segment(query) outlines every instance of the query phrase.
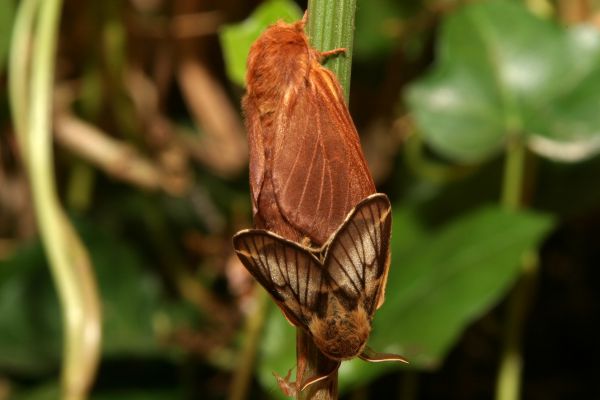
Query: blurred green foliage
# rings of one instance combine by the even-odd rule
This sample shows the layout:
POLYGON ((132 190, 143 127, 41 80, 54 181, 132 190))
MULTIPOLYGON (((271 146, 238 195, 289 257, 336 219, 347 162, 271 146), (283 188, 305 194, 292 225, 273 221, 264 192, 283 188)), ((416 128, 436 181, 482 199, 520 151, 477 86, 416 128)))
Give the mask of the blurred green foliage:
POLYGON ((483 2, 464 8, 448 18, 443 25, 437 49, 438 58, 434 70, 410 88, 408 99, 418 124, 428 142, 440 153, 459 162, 476 162, 486 160, 500 152, 508 137, 517 135, 531 139, 531 149, 554 158, 576 161, 596 154, 600 149, 598 134, 600 119, 597 109, 600 102, 600 31, 590 26, 560 27, 555 23, 532 15, 521 5, 500 0, 483 2), (570 157, 569 145, 575 145, 583 150, 570 157))
MULTIPOLYGON (((22 373, 33 373, 48 372, 57 368, 61 353, 60 321, 55 317, 61 313, 41 244, 37 241, 23 247, 8 260, 0 262, 0 367, 22 373)), ((103 301, 103 354, 107 357, 126 354, 133 356, 146 356, 159 355, 158 333, 154 323, 161 318, 168 321, 169 317, 166 313, 166 301, 155 276, 145 271, 140 258, 125 241, 115 239, 89 223, 81 223, 80 231, 89 248, 94 263, 103 301)))

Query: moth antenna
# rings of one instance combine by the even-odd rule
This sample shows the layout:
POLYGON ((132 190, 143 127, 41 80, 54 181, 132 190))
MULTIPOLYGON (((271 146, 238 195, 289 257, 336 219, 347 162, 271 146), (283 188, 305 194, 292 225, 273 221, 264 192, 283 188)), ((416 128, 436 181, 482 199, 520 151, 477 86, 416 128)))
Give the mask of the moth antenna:
POLYGON ((300 26, 303 30, 304 29, 307 23, 308 19, 308 10, 305 10, 305 11, 301 20, 300 21, 300 26))
POLYGON ((326 374, 317 376, 315 376, 306 380, 300 387, 300 391, 304 390, 308 387, 316 383, 324 380, 328 378, 338 370, 341 364, 341 362, 337 362, 334 366, 331 371, 326 374))
POLYGON ((358 357, 366 361, 375 363, 380 362, 400 362, 404 363, 409 364, 409 361, 400 355, 388 353, 380 353, 375 351, 367 346, 363 352, 358 357))

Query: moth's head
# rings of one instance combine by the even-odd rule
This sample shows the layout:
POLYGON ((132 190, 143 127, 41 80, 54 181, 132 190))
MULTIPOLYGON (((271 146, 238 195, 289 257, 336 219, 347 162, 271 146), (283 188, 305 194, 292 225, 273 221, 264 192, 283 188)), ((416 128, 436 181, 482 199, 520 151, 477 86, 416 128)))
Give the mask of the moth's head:
POLYGON ((333 315, 329 315, 324 318, 313 318, 310 323, 309 328, 314 341, 318 348, 329 358, 340 361, 352 358, 362 353, 366 345, 370 332, 371 326, 371 322, 367 314, 363 308, 359 307, 353 311, 337 313, 333 315))

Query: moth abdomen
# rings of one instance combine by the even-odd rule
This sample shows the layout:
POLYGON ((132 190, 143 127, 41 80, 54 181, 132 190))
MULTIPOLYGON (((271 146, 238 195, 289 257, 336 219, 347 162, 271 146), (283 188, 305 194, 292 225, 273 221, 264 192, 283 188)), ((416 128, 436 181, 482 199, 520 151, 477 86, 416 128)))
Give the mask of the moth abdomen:
POLYGON ((359 307, 349 311, 339 307, 336 312, 328 313, 325 318, 313 318, 308 327, 315 343, 320 350, 331 359, 338 360, 343 360, 353 358, 362 352, 365 346, 370 333, 371 327, 370 319, 364 308, 359 307))

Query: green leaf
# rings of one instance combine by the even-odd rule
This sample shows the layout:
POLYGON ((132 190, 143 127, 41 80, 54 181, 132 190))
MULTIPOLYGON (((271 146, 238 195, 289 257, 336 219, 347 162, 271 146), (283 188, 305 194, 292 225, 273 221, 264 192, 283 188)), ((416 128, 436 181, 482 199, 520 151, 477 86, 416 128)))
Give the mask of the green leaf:
POLYGON ((287 399, 283 394, 279 388, 273 373, 285 376, 290 369, 295 370, 296 360, 296 329, 286 320, 278 307, 272 304, 269 311, 265 324, 263 338, 259 349, 258 360, 258 378, 265 390, 271 394, 274 398, 287 399))
POLYGON ((0 262, 0 366, 4 369, 20 372, 31 372, 36 373, 50 370, 58 361, 60 357, 60 313, 50 277, 45 266, 43 251, 38 241, 37 243, 21 248, 17 254, 9 260, 0 262))
MULTIPOLYGON (((409 248, 393 248, 391 269, 386 292, 386 301, 375 316, 370 344, 377 351, 400 353, 409 359, 411 368, 427 369, 436 367, 466 327, 493 306, 503 296, 519 273, 521 258, 525 252, 536 247, 553 226, 550 216, 527 212, 511 213, 497 207, 487 207, 472 212, 445 226, 409 248)), ((398 366, 390 363, 373 365, 353 361, 342 370, 341 379, 358 385, 378 373, 398 366)), ((411 230, 405 228, 396 235, 411 235, 411 230)))
MULTIPOLYGON (((0 368, 25 373, 35 373, 46 372, 56 367, 61 357, 61 346, 62 338, 61 315, 56 294, 41 244, 37 241, 19 250, 11 259, 0 262, 0 368)), ((83 225, 81 232, 92 258, 101 293, 103 317, 103 352, 105 356, 126 354, 140 356, 158 354, 159 348, 153 323, 159 315, 161 295, 156 277, 143 269, 141 260, 125 243, 96 230, 90 225, 83 225)))
POLYGON ((14 0, 0 0, 0 74, 4 71, 6 64, 5 62, 10 44, 13 22, 15 11, 15 5, 14 0))
POLYGON ((567 47, 563 58, 569 61, 570 72, 560 81, 561 85, 559 94, 549 99, 544 103, 534 104, 526 116, 528 131, 533 133, 529 139, 530 148, 540 154, 549 158, 564 161, 579 161, 597 154, 600 148, 600 114, 598 110, 600 106, 600 32, 593 26, 577 26, 567 31, 567 47))
MULTIPOLYGON (((513 2, 494 0, 466 6, 446 20, 441 34, 436 65, 428 75, 411 87, 407 94, 407 99, 418 124, 429 144, 443 155, 460 162, 476 162, 484 160, 501 150, 508 135, 525 135, 530 142, 533 150, 550 157, 561 152, 546 150, 552 146, 592 146, 593 150, 583 155, 588 156, 600 150, 600 117, 594 111, 600 103, 600 33, 591 29, 573 28, 569 30, 529 13, 523 5, 513 2)), ((574 161, 582 157, 571 156, 574 161)))
POLYGON ((291 22, 299 20, 302 15, 301 11, 294 1, 288 0, 270 0, 264 2, 258 6, 249 18, 238 24, 230 25, 226 25, 221 29, 220 36, 221 45, 223 50, 227 74, 231 80, 241 86, 245 85, 246 60, 250 47, 266 27, 280 20, 287 22, 291 22))
MULTIPOLYGON (((522 255, 528 250, 536 247, 552 227, 552 219, 548 216, 529 212, 509 213, 497 207, 487 207, 467 214, 437 230, 430 232, 420 223, 418 216, 413 210, 399 208, 394 210, 394 221, 392 239, 392 263, 386 293, 386 301, 375 317, 369 345, 377 351, 398 353, 410 359, 410 368, 429 369, 437 366, 468 324, 487 311, 502 297, 518 274, 522 255)), ((266 326, 259 359, 259 380, 271 392, 278 393, 272 371, 284 375, 295 364, 295 333, 276 307, 274 307, 266 326)), ((359 359, 343 363, 340 373, 340 385, 342 389, 366 383, 376 376, 390 369, 400 367, 395 363, 369 364, 359 359)))

